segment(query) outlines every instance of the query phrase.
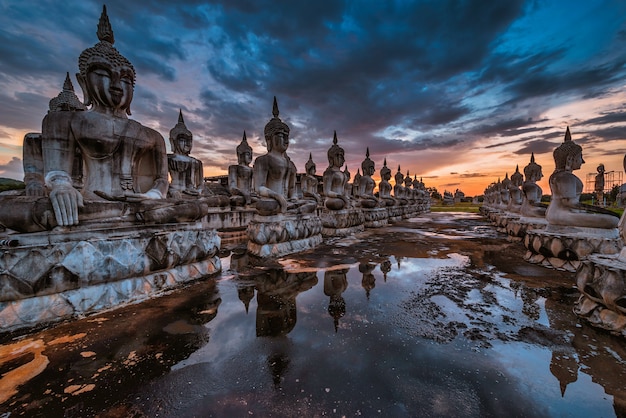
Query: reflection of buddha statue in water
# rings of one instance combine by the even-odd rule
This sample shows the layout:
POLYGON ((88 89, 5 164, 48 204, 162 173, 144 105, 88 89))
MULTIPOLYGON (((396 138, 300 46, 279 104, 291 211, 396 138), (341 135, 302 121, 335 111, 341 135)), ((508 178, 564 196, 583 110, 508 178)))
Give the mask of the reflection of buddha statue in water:
POLYGON ((541 204, 542 190, 540 186, 535 183, 543 177, 542 171, 542 167, 535 162, 534 152, 531 156, 530 162, 524 169, 525 180, 522 185, 523 197, 523 202, 520 211, 521 215, 527 217, 545 217, 546 208, 547 207, 541 204))
POLYGON ((168 188, 168 166, 164 139, 158 132, 128 118, 134 89, 135 71, 131 63, 113 47, 114 36, 104 7, 97 32, 100 43, 82 52, 79 58, 79 73, 77 77, 83 91, 86 105, 92 105, 89 111, 52 111, 43 119, 41 143, 44 179, 49 198, 43 197, 35 200, 28 196, 5 202, 8 206, 1 211, 0 220, 5 226, 23 232, 51 229, 56 226, 71 226, 87 220, 111 219, 134 222, 136 217, 145 222, 172 222, 196 219, 206 213, 207 203, 158 202, 166 197, 168 188), (85 175, 82 193, 73 186, 72 179, 77 151, 82 155, 85 175))
POLYGON ((297 201, 296 196, 296 173, 295 166, 286 153, 289 143, 289 127, 278 118, 279 112, 276 99, 274 96, 273 111, 273 117, 266 125, 264 131, 268 152, 256 159, 253 168, 253 176, 255 189, 259 197, 256 207, 260 215, 271 215, 288 212, 297 213, 309 213, 316 209, 316 204, 309 201, 297 201))
POLYGON ((392 187, 389 181, 391 178, 391 170, 386 166, 386 157, 384 160, 383 166, 380 171, 381 180, 378 186, 380 199, 384 202, 386 206, 392 206, 396 203, 396 199, 391 196, 392 187))
POLYGON ((173 153, 168 155, 168 164, 171 181, 168 192, 168 197, 181 198, 184 194, 192 196, 197 196, 202 193, 204 186, 203 166, 201 161, 189 156, 192 148, 193 135, 186 126, 183 119, 182 110, 179 110, 178 124, 171 130, 169 139, 173 153))
POLYGON ((375 196, 373 191, 375 186, 375 181, 370 177, 374 174, 375 168, 375 164, 369 157, 369 147, 366 150, 366 159, 362 163, 363 174, 359 182, 359 192, 360 204, 362 208, 375 208, 378 204, 378 200, 375 196))
POLYGON ((327 153, 329 164, 323 175, 323 188, 325 199, 324 203, 326 208, 332 210, 339 210, 344 209, 350 206, 350 202, 345 189, 347 182, 349 179, 341 169, 345 162, 344 151, 337 143, 337 135, 335 130, 333 140, 333 144, 329 149, 327 153))
POLYGON ((304 199, 309 200, 313 200, 317 204, 322 204, 322 199, 318 192, 318 181, 315 175, 316 171, 316 166, 312 159, 312 156, 310 152, 309 158, 305 165, 306 174, 302 176, 301 182, 301 186, 303 194, 304 199))
POLYGON ((253 170, 249 165, 252 160, 252 149, 247 141, 245 130, 241 143, 237 146, 236 151, 238 160, 238 164, 229 166, 228 173, 228 178, 229 190, 231 194, 231 204, 235 206, 243 206, 251 203, 252 199, 251 195, 252 189, 252 184, 253 170))
POLYGON ((572 141, 570 132, 568 127, 565 135, 564 142, 554 151, 555 169, 549 180, 552 196, 551 202, 546 212, 546 218, 551 225, 558 225, 578 227, 589 227, 609 229, 617 227, 618 217, 610 215, 608 211, 589 205, 580 204, 579 199, 583 189, 583 182, 573 174, 573 170, 578 170, 584 162, 582 155, 582 148, 572 141))
POLYGON ((359 263, 359 272, 363 273, 362 282, 362 286, 365 290, 367 299, 369 300, 371 290, 375 287, 375 277, 373 273, 372 273, 376 266, 375 264, 369 263, 359 263))
POLYGON ((346 309, 345 301, 341 294, 348 288, 347 276, 346 276, 349 269, 340 269, 338 270, 327 270, 324 275, 324 294, 330 297, 328 309, 329 314, 333 317, 334 321, 335 331, 337 332, 338 329, 339 319, 345 315, 346 309))

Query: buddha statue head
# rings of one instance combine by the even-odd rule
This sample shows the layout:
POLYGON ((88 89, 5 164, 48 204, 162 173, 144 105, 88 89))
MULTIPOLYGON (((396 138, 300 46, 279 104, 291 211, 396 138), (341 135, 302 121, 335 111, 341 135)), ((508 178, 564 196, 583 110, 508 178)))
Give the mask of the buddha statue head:
POLYGON ((333 167, 339 168, 343 166, 345 162, 345 154, 344 149, 337 144, 338 141, 336 131, 334 131, 333 141, 333 145, 328 149, 327 154, 329 165, 333 167))
POLYGON ((310 153, 308 161, 305 163, 305 167, 306 173, 312 176, 315 175, 316 170, 316 166, 312 159, 312 154, 310 153))
POLYGON ((391 170, 387 167, 386 162, 386 157, 384 160, 383 166, 380 171, 380 175, 382 180, 388 182, 391 178, 391 170))
POLYGON ((373 161, 369 158, 370 154, 369 152, 369 148, 366 148, 366 157, 363 161, 361 165, 362 170, 363 172, 363 176, 370 176, 374 174, 375 169, 375 165, 373 161))
POLYGON ((543 177, 541 165, 537 164, 535 161, 534 153, 532 152, 530 162, 524 169, 524 174, 527 181, 534 182, 539 181, 543 177))
POLYGON ((245 130, 244 130, 242 139, 239 145, 236 147, 236 151, 239 165, 243 165, 247 166, 251 163, 252 159, 252 149, 248 143, 245 130))
POLYGON ((170 131, 169 139, 172 151, 176 154, 188 156, 190 154, 192 147, 193 136, 190 130, 186 126, 182 114, 182 110, 179 110, 179 115, 177 124, 170 131))
POLYGON ((273 117, 266 125, 264 129, 264 134, 268 151, 275 150, 280 153, 284 153, 287 149, 289 144, 289 137, 290 129, 288 125, 283 122, 279 117, 279 111, 276 98, 274 95, 273 108, 272 113, 273 117))
POLYGON ((78 63, 79 67, 79 72, 76 76, 83 91, 85 106, 93 105, 92 110, 105 113, 109 112, 118 117, 124 117, 131 114, 130 105, 133 97, 134 85, 136 77, 135 69, 128 59, 121 55, 113 45, 114 41, 114 35, 106 11, 106 6, 103 6, 103 10, 98 24, 97 35, 100 42, 94 46, 86 49, 80 54, 78 63))
POLYGON ((553 151, 553 155, 555 162, 555 171, 572 171, 580 168, 584 161, 582 157, 582 147, 572 141, 569 127, 567 127, 563 143, 553 151))

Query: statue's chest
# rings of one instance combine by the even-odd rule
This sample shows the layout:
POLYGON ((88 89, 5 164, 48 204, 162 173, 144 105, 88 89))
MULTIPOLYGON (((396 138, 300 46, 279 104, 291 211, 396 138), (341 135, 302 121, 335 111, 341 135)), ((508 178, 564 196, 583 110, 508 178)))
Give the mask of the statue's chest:
MULTIPOLYGON (((88 117, 78 122, 78 126, 73 127, 76 139, 84 156, 93 159, 102 159, 109 158, 121 152, 125 143, 137 137, 137 129, 130 121, 123 119, 93 118, 88 117)), ((141 141, 134 141, 133 147, 140 145, 141 141)))

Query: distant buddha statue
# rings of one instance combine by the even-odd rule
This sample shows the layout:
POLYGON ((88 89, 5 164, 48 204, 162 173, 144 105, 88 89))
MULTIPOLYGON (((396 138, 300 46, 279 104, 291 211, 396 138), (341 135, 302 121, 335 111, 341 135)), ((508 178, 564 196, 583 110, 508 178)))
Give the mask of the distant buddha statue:
POLYGON ((318 204, 322 204, 322 199, 318 192, 318 185, 319 181, 315 175, 316 171, 316 166, 312 159, 311 152, 308 160, 305 164, 306 173, 302 176, 301 181, 301 186, 303 194, 303 199, 314 200, 318 204))
POLYGON ((236 206, 244 206, 252 203, 252 186, 253 170, 249 165, 252 160, 252 149, 247 141, 245 130, 241 142, 236 149, 238 164, 229 166, 228 171, 228 184, 231 195, 231 205, 236 206))
POLYGON ((168 161, 169 172, 171 180, 167 196, 178 199, 186 195, 193 196, 197 196, 201 194, 204 188, 204 179, 202 162, 195 158, 189 156, 192 148, 193 136, 191 132, 185 125, 183 117, 182 110, 179 110, 178 124, 171 130, 169 139, 173 153, 167 155, 168 161))
POLYGON ((412 189, 412 178, 410 177, 409 170, 407 170, 407 173, 404 179, 404 183, 405 199, 413 201, 414 199, 414 195, 412 189))
POLYGON ((363 172, 363 174, 359 182, 359 194, 360 204, 362 208, 373 208, 377 206, 379 202, 378 201, 374 194, 375 182, 371 177, 375 171, 375 164, 369 157, 369 147, 366 150, 366 157, 361 165, 363 172))
POLYGON ((347 164, 346 164, 343 172, 346 178, 346 183, 344 188, 345 194, 348 199, 350 199, 352 195, 353 184, 350 182, 351 178, 351 174, 348 168, 347 164))
POLYGON ((398 165, 398 170, 394 177, 395 181, 395 185, 393 189, 394 191, 394 197, 398 200, 401 205, 407 205, 407 200, 405 194, 405 189, 403 185, 404 183, 404 175, 402 174, 400 165, 398 165))
POLYGON ((359 188, 360 182, 362 177, 360 173, 360 169, 357 169, 357 173, 355 175, 353 183, 352 192, 352 196, 356 199, 360 198, 359 197, 360 190, 359 188))
POLYGON ((168 165, 164 139, 158 132, 128 118, 134 90, 135 70, 132 64, 113 47, 114 35, 104 6, 97 32, 100 43, 82 52, 79 58, 79 72, 76 76, 83 91, 85 106, 91 106, 90 111, 53 111, 48 113, 42 123, 41 145, 43 166, 43 175, 48 196, 38 200, 20 199, 7 202, 10 209, 1 211, 0 220, 7 227, 23 232, 30 232, 51 229, 56 226, 71 226, 87 220, 108 219, 151 222, 175 222, 197 219, 206 213, 206 203, 193 203, 163 202, 168 190, 168 165), (81 192, 74 186, 72 177, 78 152, 82 157, 85 176, 81 192))
POLYGON ((315 210, 316 204, 309 201, 298 201, 296 197, 295 179, 296 175, 295 166, 286 153, 289 143, 289 127, 278 118, 279 112, 276 97, 274 97, 273 110, 273 117, 265 126, 264 133, 268 152, 255 160, 253 168, 253 182, 259 198, 255 207, 260 214, 264 216, 290 212, 295 213, 309 213, 315 210))
POLYGON ((594 192, 595 190, 596 198, 598 204, 602 204, 603 202, 605 182, 605 168, 603 164, 600 164, 597 168, 598 173, 595 177, 594 192))
POLYGON ((386 166, 386 157, 384 160, 383 166, 380 171, 381 180, 378 186, 380 199, 385 203, 385 206, 392 206, 396 204, 396 200, 391 196, 392 186, 389 181, 391 178, 391 170, 386 166))
POLYGON ((545 217, 546 205, 541 204, 541 200, 543 193, 541 187, 535 183, 543 177, 541 166, 535 162, 534 152, 531 156, 530 162, 524 169, 525 180, 522 185, 523 197, 523 202, 520 211, 521 215, 527 217, 545 217))
POLYGON ((611 215, 609 211, 589 205, 580 203, 579 199, 583 189, 583 182, 573 174, 573 170, 578 170, 584 162, 582 155, 582 147, 572 141, 570 131, 568 127, 562 144, 554 150, 555 170, 549 179, 552 196, 551 202, 546 213, 546 218, 550 225, 557 225, 579 227, 586 227, 610 229, 616 227, 618 223, 618 217, 611 215))
POLYGON ((509 186, 509 196, 510 198, 508 206, 508 211, 516 213, 520 212, 523 201, 523 195, 522 191, 521 186, 523 182, 523 175, 519 171, 519 167, 517 164, 515 173, 511 177, 511 182, 509 186))
POLYGON ((502 208, 505 209, 507 208, 510 201, 510 193, 509 188, 511 184, 511 181, 508 176, 508 173, 506 173, 505 176, 500 185, 500 200, 502 208))
POLYGON ((323 188, 325 200, 324 203, 325 207, 330 210, 339 210, 347 208, 351 205, 345 190, 346 185, 349 179, 346 175, 347 169, 343 173, 340 168, 345 164, 344 149, 337 144, 337 135, 335 130, 333 140, 333 144, 329 149, 327 153, 329 164, 323 175, 323 188))

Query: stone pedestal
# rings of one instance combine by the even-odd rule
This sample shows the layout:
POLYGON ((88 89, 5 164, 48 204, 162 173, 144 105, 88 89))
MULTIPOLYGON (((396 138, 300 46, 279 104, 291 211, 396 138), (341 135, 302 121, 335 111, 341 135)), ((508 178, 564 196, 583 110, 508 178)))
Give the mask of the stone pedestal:
POLYGON ((268 216, 263 216, 256 214, 247 229, 248 239, 248 252, 258 257, 279 257, 288 254, 302 251, 313 248, 322 242, 322 221, 316 214, 283 214, 268 216))
POLYGON ((577 287, 581 295, 575 306, 574 311, 577 315, 586 320, 592 325, 609 331, 614 334, 626 337, 626 248, 622 248, 620 255, 590 255, 581 265, 576 274, 577 287))
POLYGON ((320 214, 322 225, 322 235, 325 237, 339 237, 348 236, 363 231, 365 227, 365 218, 362 210, 357 208, 353 208, 349 209, 346 209, 334 211, 326 209, 322 210, 320 214))
POLYGON ((9 239, 17 241, 17 247, 0 249, 0 327, 7 331, 94 312, 121 304, 143 300, 179 284, 211 275, 221 270, 219 255, 220 239, 215 230, 208 230, 205 222, 139 226, 90 230, 86 227, 58 228, 54 231, 25 234, 12 234, 9 239))
POLYGON ((540 264, 546 267, 575 272, 578 268, 582 260, 593 254, 606 255, 613 255, 619 253, 623 245, 622 241, 619 236, 617 228, 610 229, 571 227, 548 225, 544 230, 530 229, 526 231, 524 242, 527 252, 524 259, 534 264, 540 264))
POLYGON ((530 229, 535 229, 542 230, 547 226, 547 222, 545 218, 527 217, 522 217, 515 219, 513 219, 508 222, 507 221, 506 230, 509 240, 515 242, 522 241, 526 235, 526 231, 530 229))
POLYGON ((403 210, 403 206, 395 205, 393 206, 389 206, 386 208, 388 213, 388 221, 389 223, 401 221, 402 219, 403 210))
POLYGON ((380 208, 365 209, 361 209, 363 213, 364 219, 364 224, 366 228, 377 228, 385 226, 388 224, 388 212, 386 207, 378 207, 380 208))

